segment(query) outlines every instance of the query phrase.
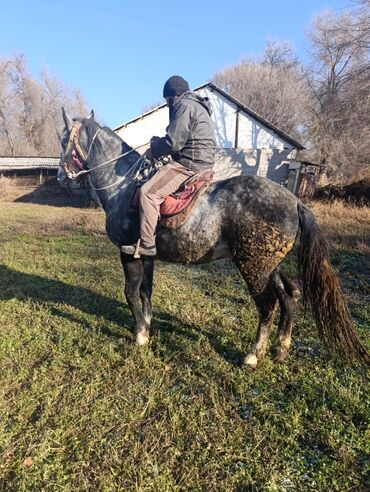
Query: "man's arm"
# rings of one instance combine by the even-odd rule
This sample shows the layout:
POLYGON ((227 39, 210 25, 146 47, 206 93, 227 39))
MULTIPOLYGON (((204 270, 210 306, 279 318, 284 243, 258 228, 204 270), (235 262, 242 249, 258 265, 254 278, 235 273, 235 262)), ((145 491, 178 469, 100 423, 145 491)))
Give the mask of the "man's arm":
POLYGON ((171 122, 167 129, 167 133, 165 137, 159 138, 152 141, 150 149, 153 157, 158 157, 172 154, 182 149, 190 138, 191 132, 191 109, 189 105, 181 104, 175 111, 171 122))

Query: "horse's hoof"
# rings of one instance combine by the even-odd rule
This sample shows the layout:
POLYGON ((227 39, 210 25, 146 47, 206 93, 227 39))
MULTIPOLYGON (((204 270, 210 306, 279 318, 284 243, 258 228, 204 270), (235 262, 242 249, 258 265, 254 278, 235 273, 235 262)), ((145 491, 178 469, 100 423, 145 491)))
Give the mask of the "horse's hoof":
POLYGON ((273 361, 276 363, 282 363, 287 359, 288 355, 288 351, 287 351, 283 349, 278 349, 275 354, 273 361))
POLYGON ((141 346, 147 344, 149 340, 149 335, 145 333, 138 333, 136 336, 136 343, 141 346))
POLYGON ((243 364, 245 366, 251 369, 255 369, 257 366, 258 360, 255 354, 248 354, 248 355, 244 357, 243 364))

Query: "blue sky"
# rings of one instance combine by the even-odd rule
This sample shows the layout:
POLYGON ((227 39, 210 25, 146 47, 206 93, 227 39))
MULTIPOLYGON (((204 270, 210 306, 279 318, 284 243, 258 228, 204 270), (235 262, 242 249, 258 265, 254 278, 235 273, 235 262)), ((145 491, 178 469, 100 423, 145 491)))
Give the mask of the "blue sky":
POLYGON ((2 1, 0 12, 1 23, 0 38, 0 58, 16 53, 24 53, 31 72, 36 78, 42 66, 47 66, 52 74, 64 81, 69 86, 81 90, 99 120, 112 128, 142 113, 144 108, 161 101, 163 83, 170 75, 179 74, 186 78, 192 88, 209 81, 215 73, 230 65, 238 63, 243 57, 257 55, 263 51, 266 39, 271 38, 291 42, 300 58, 304 58, 306 42, 304 33, 314 15, 323 10, 329 9, 337 12, 349 6, 349 0, 276 0, 254 1, 230 0, 226 1, 206 0, 168 1, 68 0, 52 1, 32 0, 2 1))

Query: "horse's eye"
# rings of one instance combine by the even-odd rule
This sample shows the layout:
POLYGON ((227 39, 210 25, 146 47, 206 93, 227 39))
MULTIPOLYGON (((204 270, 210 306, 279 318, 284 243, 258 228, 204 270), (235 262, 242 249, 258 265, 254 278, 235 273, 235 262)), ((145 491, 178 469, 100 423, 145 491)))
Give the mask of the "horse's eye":
POLYGON ((61 142, 62 147, 65 148, 67 146, 68 142, 68 138, 66 137, 62 137, 61 142))

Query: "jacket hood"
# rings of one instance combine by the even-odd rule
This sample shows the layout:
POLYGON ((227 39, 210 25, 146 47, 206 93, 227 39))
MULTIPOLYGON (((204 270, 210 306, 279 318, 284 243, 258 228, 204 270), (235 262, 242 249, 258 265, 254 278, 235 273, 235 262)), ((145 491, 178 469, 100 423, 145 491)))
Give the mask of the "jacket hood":
POLYGON ((186 99, 194 101, 200 104, 206 109, 210 116, 211 116, 212 112, 212 108, 208 97, 203 97, 194 92, 190 91, 189 91, 180 96, 179 101, 182 99, 186 99))

